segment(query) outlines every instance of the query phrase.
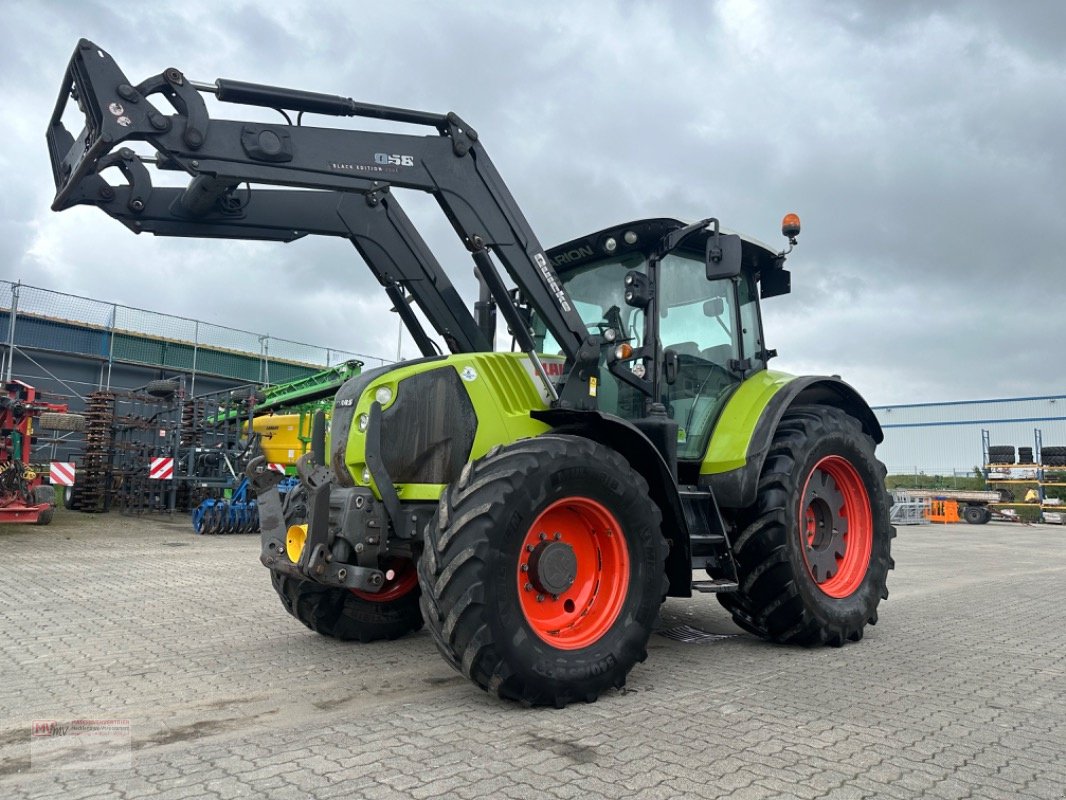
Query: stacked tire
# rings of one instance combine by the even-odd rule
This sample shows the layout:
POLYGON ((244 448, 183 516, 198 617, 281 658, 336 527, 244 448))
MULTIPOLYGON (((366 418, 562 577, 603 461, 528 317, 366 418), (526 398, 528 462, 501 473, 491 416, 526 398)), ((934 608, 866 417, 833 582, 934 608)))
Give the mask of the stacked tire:
POLYGON ((1045 447, 1041 449, 1042 463, 1046 466, 1066 466, 1066 447, 1045 447))
POLYGON ((1034 464, 1033 448, 1029 447, 1018 447, 1018 464, 1034 464))
POLYGON ((989 446, 989 463, 997 465, 1004 464, 1014 464, 1016 459, 1014 446, 989 446))

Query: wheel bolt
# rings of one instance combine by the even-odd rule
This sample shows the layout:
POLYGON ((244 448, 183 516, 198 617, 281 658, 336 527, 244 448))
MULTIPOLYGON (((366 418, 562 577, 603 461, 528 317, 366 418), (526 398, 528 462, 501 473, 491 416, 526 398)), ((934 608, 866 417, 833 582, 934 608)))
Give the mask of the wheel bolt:
POLYGON ((521 567, 521 571, 524 572, 528 572, 528 568, 529 569, 527 564, 522 564, 521 567))
POLYGON ((561 533, 557 532, 555 533, 554 534, 554 540, 558 541, 562 539, 562 537, 561 533))
POLYGON ((547 537, 546 533, 542 532, 539 534, 539 538, 542 542, 543 541, 547 539, 547 537))
POLYGON ((529 552, 533 552, 535 548, 534 547, 533 545, 528 545, 527 544, 526 549, 529 552))
POLYGON ((530 591, 533 589, 533 585, 531 583, 527 582, 524 587, 525 591, 530 591))
POLYGON ((559 595, 557 594, 552 594, 552 597, 553 601, 557 601, 559 597, 559 595))
POLYGON ((545 598, 543 594, 538 594, 536 598, 537 603, 538 602, 543 602, 545 598))

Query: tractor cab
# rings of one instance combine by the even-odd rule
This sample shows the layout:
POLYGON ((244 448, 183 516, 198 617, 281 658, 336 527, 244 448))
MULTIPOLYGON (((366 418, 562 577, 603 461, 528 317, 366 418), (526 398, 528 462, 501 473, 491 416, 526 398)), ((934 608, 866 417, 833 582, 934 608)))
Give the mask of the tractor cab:
MULTIPOLYGON (((701 460, 715 422, 727 399, 746 377, 764 368, 774 353, 765 347, 759 308, 759 283, 764 297, 789 291, 783 256, 761 242, 699 225, 685 235, 686 224, 674 219, 650 219, 610 228, 548 250, 548 256, 588 329, 609 343, 604 349, 597 392, 599 410, 632 421, 646 416, 649 403, 657 399, 677 426, 677 453, 680 460, 701 460), (717 241, 719 251, 733 251, 717 262, 713 259, 717 241), (662 380, 653 381, 654 373, 661 368, 662 380), (658 341, 651 341, 648 335, 657 329, 658 341), (658 386, 650 395, 642 386, 658 386), (668 238, 681 232, 675 245, 668 238)), ((563 351, 535 312, 531 318, 538 351, 551 356, 563 351)))

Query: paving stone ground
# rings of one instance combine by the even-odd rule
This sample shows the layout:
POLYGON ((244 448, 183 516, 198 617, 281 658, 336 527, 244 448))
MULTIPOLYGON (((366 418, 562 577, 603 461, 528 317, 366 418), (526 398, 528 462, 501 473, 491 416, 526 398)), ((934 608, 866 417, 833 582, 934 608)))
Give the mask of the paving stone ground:
POLYGON ((345 644, 318 637, 285 614, 257 560, 257 537, 196 537, 184 519, 63 514, 49 527, 0 526, 0 797, 7 798, 415 798, 737 798, 1064 798, 1066 786, 1066 529, 1048 526, 967 525, 901 528, 894 549, 897 564, 879 622, 858 645, 814 650, 774 646, 739 632, 711 596, 666 602, 662 624, 737 635, 706 643, 685 643, 654 635, 649 660, 632 672, 626 689, 564 710, 525 709, 493 700, 443 663, 425 631, 393 643, 345 644), (31 758, 31 720, 129 719, 132 736, 130 767, 106 770, 63 769, 31 758))

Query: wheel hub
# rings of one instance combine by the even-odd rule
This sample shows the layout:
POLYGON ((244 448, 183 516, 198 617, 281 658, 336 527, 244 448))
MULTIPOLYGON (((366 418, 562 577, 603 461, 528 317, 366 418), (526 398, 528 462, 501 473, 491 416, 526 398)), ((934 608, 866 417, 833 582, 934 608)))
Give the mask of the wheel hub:
POLYGON ((628 595, 630 565, 624 531, 615 516, 602 504, 593 499, 580 496, 568 496, 556 500, 538 514, 521 540, 516 567, 518 599, 523 615, 533 633, 556 649, 573 650, 586 647, 598 641, 613 625, 621 612, 628 595))
POLYGON ((823 457, 813 467, 803 488, 798 509, 797 533, 806 571, 820 591, 832 598, 844 598, 852 595, 862 586, 868 572, 874 540, 874 520, 867 485, 857 468, 844 455, 832 454, 823 457))
POLYGON ((564 541, 543 541, 531 552, 528 564, 530 580, 538 591, 555 596, 565 593, 574 583, 577 573, 577 559, 573 548, 564 541))
POLYGON ((816 470, 811 476, 804 499, 806 531, 804 542, 805 556, 816 583, 824 583, 835 576, 847 548, 845 537, 848 532, 848 519, 841 514, 845 501, 832 475, 823 470, 816 470))

